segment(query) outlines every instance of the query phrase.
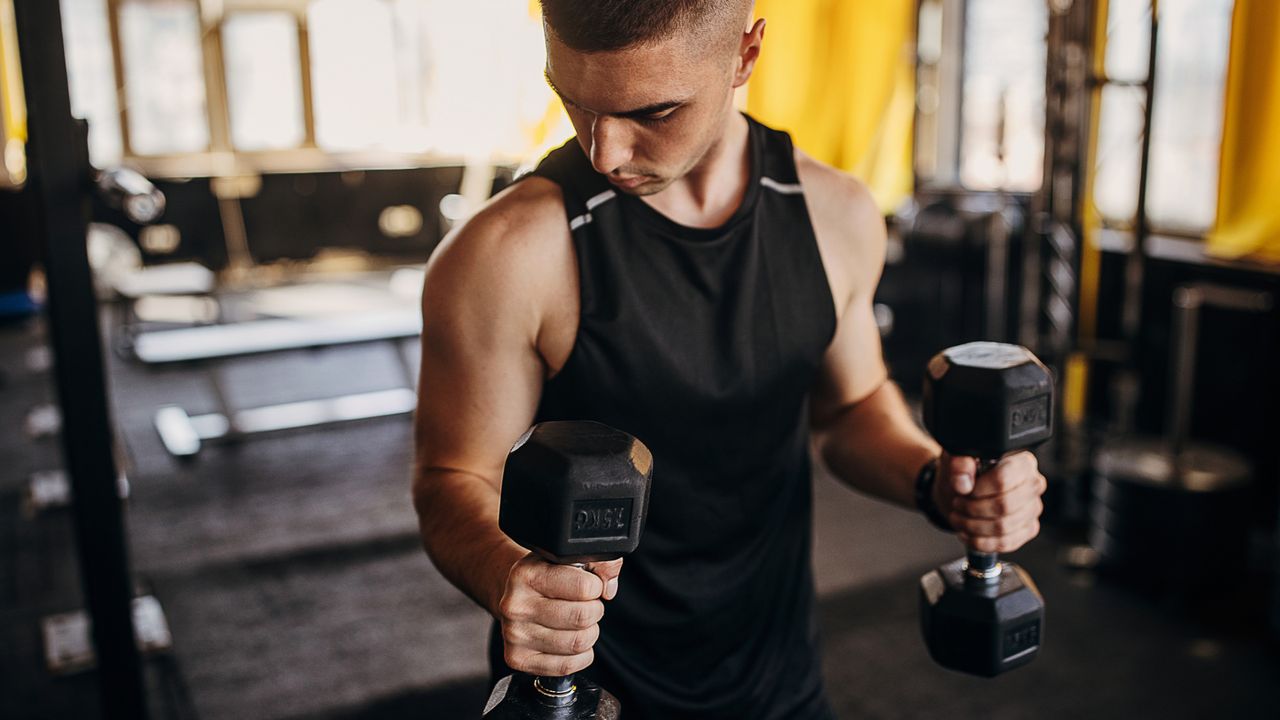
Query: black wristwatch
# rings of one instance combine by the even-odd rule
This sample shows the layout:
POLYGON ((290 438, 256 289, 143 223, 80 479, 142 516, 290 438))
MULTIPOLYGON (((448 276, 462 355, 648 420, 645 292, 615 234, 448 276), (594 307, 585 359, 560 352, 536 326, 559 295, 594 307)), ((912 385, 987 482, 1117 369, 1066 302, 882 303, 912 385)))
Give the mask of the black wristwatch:
POLYGON ((954 532, 944 514, 940 512, 933 498, 933 490, 938 471, 938 458, 935 457, 926 462, 917 475, 914 488, 914 498, 917 509, 936 527, 947 532, 954 532))

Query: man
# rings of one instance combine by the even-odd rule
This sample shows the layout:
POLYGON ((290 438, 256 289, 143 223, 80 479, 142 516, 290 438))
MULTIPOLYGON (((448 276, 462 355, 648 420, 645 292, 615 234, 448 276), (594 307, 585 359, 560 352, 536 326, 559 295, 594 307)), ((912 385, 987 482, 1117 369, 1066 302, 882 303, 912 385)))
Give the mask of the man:
POLYGON ((563 101, 578 137, 549 155, 534 173, 495 197, 441 246, 427 270, 414 496, 426 550, 444 575, 494 616, 497 628, 490 648, 496 677, 513 669, 545 676, 584 670, 619 698, 628 718, 829 718, 816 648, 810 554, 811 508, 809 438, 837 478, 871 495, 911 508, 921 483, 922 507, 978 550, 1012 551, 1037 534, 1044 481, 1031 454, 1012 455, 975 481, 973 459, 947 457, 914 423, 883 362, 871 303, 886 252, 884 220, 863 184, 794 150, 787 136, 758 124, 734 110, 734 89, 746 83, 761 49, 765 20, 752 21, 751 0, 543 0, 548 80, 563 101), (654 453, 655 473, 645 537, 632 557, 583 569, 551 566, 512 543, 496 527, 503 462, 513 442, 534 422, 553 419, 598 420, 638 436, 654 453))

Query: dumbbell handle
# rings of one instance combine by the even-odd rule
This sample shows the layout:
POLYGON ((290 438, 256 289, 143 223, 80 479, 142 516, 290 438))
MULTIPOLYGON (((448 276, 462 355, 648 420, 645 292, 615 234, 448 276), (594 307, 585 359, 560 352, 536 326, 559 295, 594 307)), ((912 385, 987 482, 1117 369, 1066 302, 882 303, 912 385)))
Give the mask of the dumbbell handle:
MULTIPOLYGON (((575 677, 573 673, 565 676, 536 676, 532 682, 539 699, 543 704, 554 707, 563 707, 573 703, 576 691, 575 677)), ((587 572, 587 564, 576 563, 561 563, 587 572)))
MULTIPOLYGON (((967 553, 965 572, 967 578, 980 582, 993 582, 997 581, 1002 571, 1002 567, 998 559, 998 553, 992 552, 985 552, 969 549, 967 553)), ((989 471, 997 465, 1000 459, 991 459, 978 459, 978 463, 975 477, 989 471)))

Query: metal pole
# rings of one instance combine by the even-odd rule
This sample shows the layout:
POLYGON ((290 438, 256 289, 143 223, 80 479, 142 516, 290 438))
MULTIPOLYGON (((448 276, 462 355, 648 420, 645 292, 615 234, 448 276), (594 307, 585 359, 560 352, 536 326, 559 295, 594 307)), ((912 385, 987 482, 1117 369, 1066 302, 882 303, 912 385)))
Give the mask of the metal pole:
POLYGON ((83 127, 71 115, 59 3, 46 0, 17 0, 15 5, 30 131, 30 179, 37 203, 36 224, 44 239, 44 267, 49 287, 48 318, 58 396, 63 420, 62 437, 64 460, 75 493, 72 509, 84 595, 91 620, 98 670, 98 683, 104 718, 133 720, 147 717, 140 654, 136 646, 131 611, 132 590, 107 399, 97 307, 86 250, 90 184, 86 139, 83 127))
POLYGON ((1139 183, 1134 222, 1134 242, 1126 262, 1122 324, 1126 340, 1130 341, 1129 366, 1136 374, 1138 359, 1138 335, 1141 329, 1142 297, 1145 254, 1145 245, 1150 229, 1146 214, 1148 194, 1154 98, 1156 88, 1159 4, 1157 0, 1151 0, 1150 41, 1148 60, 1148 73, 1145 82, 1145 101, 1140 161, 1139 183))

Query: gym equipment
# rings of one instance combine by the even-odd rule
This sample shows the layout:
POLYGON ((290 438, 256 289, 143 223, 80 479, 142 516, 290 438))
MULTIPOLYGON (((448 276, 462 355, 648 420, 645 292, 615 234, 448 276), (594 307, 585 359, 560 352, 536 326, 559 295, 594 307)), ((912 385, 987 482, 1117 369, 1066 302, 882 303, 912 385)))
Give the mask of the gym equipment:
POLYGON ((165 207, 165 195, 146 178, 132 168, 116 167, 99 172, 96 181, 96 188, 110 207, 121 209, 129 220, 140 225, 146 225, 155 222, 163 214, 165 207))
MULTIPOLYGON (((586 563, 617 559, 636 549, 647 513, 653 460, 645 445, 630 435, 600 423, 580 421, 556 421, 537 424, 517 441, 505 465, 498 526, 514 541, 550 562, 585 568, 586 563)), ((519 673, 502 678, 495 686, 482 714, 488 720, 524 719, 588 720, 617 720, 621 704, 604 689, 582 676, 534 677, 519 673)))
MULTIPOLYGON (((41 621, 41 628, 46 666, 52 674, 64 676, 95 668, 97 660, 90 638, 90 619, 83 609, 44 617, 41 621)), ((151 595, 144 595, 133 598, 131 605, 135 640, 140 654, 149 655, 170 651, 173 642, 165 614, 157 598, 151 595)))
MULTIPOLYGON (((946 349, 931 359, 924 379, 923 412, 926 427, 950 455, 977 457, 979 474, 992 468, 1005 454, 1034 447, 1052 436, 1053 382, 1049 371, 1032 353, 1021 346, 988 342, 974 342, 946 349)), ((946 668, 989 678, 1030 662, 1038 652, 1043 634, 1043 599, 1029 575, 1016 564, 998 561, 997 554, 969 550, 966 557, 936 568, 920 579, 921 630, 931 657, 946 668)))
POLYGON ((102 354, 99 317, 86 246, 88 210, 93 177, 88 159, 87 126, 72 117, 60 4, 33 0, 17 0, 14 5, 30 132, 28 154, 34 225, 39 231, 44 249, 43 266, 48 285, 48 325, 62 426, 60 438, 75 501, 70 508, 91 637, 97 660, 97 683, 102 717, 147 719, 151 714, 145 696, 142 662, 136 641, 133 612, 134 587, 129 562, 102 354))
POLYGON ((1099 572, 1154 589, 1218 594, 1245 571, 1250 539, 1248 517, 1253 470, 1247 459, 1232 449, 1190 440, 1196 359, 1201 309, 1207 306, 1239 312, 1269 312, 1274 301, 1269 293, 1206 283, 1179 286, 1173 293, 1173 324, 1170 347, 1170 409, 1164 437, 1129 436, 1110 439, 1097 451, 1090 509, 1089 543, 1099 555, 1099 572), (1187 573, 1187 567, 1213 567, 1213 573, 1187 573))
MULTIPOLYGON (((390 273, 376 273, 342 282, 314 283, 258 290, 239 297, 248 313, 274 312, 277 317, 141 333, 132 337, 132 354, 144 363, 155 365, 209 361, 240 356, 368 342, 392 341, 405 384, 397 388, 243 409, 231 408, 214 365, 207 372, 217 405, 215 412, 194 416, 178 405, 161 406, 152 419, 167 451, 176 457, 192 457, 208 442, 243 438, 261 433, 408 414, 416 408, 416 374, 399 341, 421 333, 420 293, 423 274, 421 268, 402 268, 390 273), (364 309, 359 311, 307 314, 324 302, 364 309)), ((236 299, 225 299, 225 304, 236 305, 236 299)))

